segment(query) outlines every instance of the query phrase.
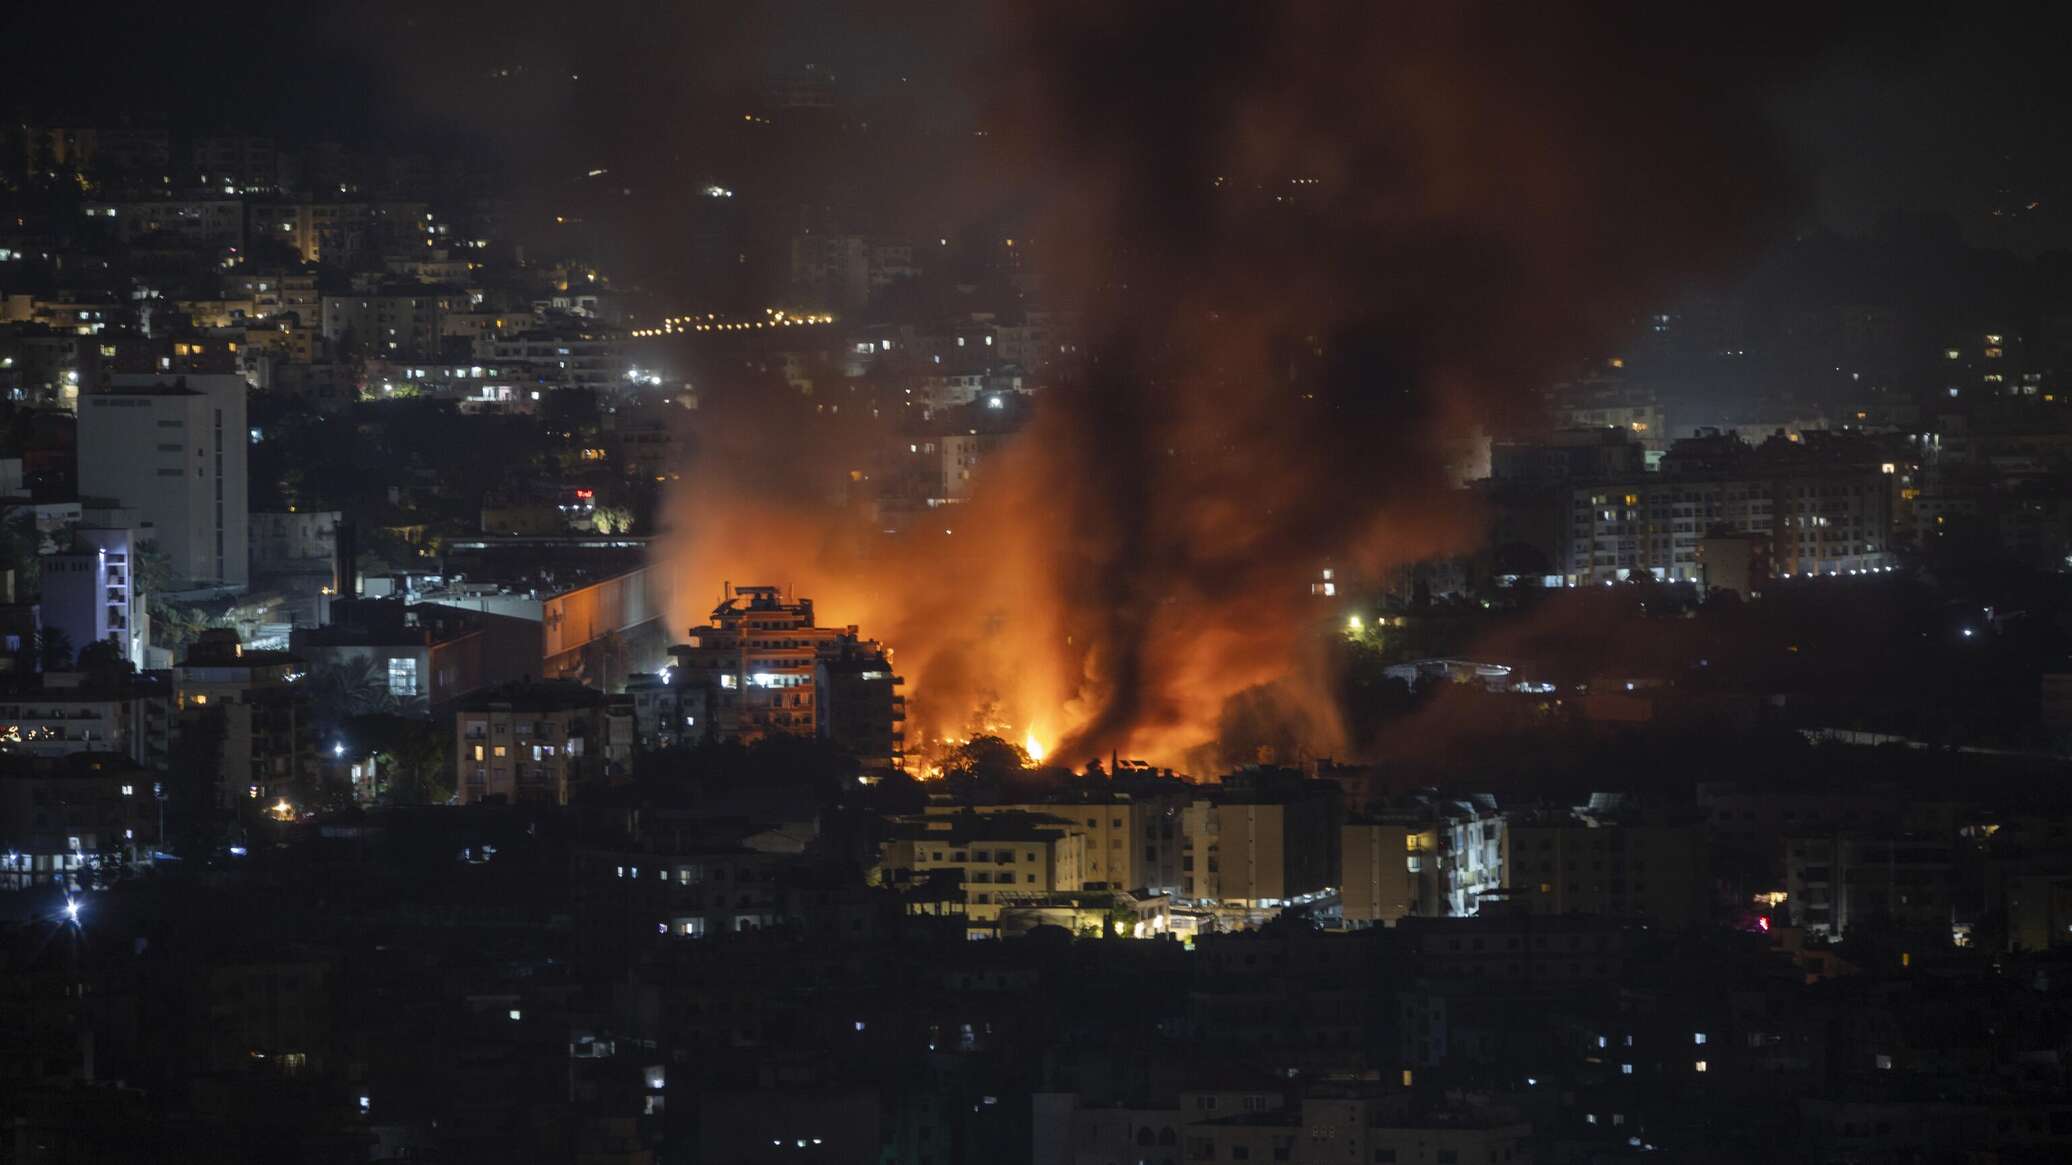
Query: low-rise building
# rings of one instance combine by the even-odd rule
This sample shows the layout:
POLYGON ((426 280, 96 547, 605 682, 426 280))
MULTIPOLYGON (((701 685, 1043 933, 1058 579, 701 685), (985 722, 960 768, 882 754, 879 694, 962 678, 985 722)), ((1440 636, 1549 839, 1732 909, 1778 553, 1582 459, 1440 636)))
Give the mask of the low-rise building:
POLYGON ((155 774, 116 752, 83 752, 62 756, 0 756, 0 890, 22 890, 41 885, 56 885, 71 891, 101 886, 126 870, 148 864, 159 837, 160 814, 155 774))
POLYGON ((164 772, 168 759, 171 739, 172 689, 163 672, 117 679, 77 672, 45 672, 36 683, 28 678, 0 690, 0 752, 53 758, 78 753, 110 753, 123 756, 142 767, 164 772))
POLYGON ((1081 890, 1085 884, 1085 840, 1054 816, 1024 813, 983 814, 969 812, 952 815, 929 815, 901 820, 881 850, 877 881, 902 888, 941 880, 961 889, 966 921, 974 934, 993 934, 1003 907, 1019 893, 1081 890))
POLYGON ((367 689, 369 701, 409 715, 430 715, 468 694, 525 678, 537 669, 537 626, 523 619, 429 603, 411 605, 399 599, 339 599, 331 604, 330 624, 293 630, 292 651, 306 661, 313 676, 331 668, 353 674, 355 684, 367 689))

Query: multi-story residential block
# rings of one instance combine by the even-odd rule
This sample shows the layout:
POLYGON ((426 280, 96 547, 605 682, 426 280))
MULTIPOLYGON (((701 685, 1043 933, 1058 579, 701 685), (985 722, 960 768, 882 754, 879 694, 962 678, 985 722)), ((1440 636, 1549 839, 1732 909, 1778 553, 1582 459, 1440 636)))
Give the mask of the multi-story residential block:
POLYGON ((89 202, 81 211, 90 220, 103 220, 114 237, 125 244, 143 247, 165 245, 216 250, 244 247, 246 226, 245 207, 241 198, 219 192, 201 193, 182 198, 141 199, 117 202, 89 202))
POLYGON ((525 393, 543 393, 557 389, 579 389, 595 393, 608 393, 624 388, 629 363, 622 334, 605 329, 549 329, 534 327, 515 334, 487 333, 476 343, 476 358, 499 367, 510 381, 525 393))
POLYGON ((1649 573, 1662 580, 1700 582, 1705 576, 1698 549, 1706 536, 1739 533, 1768 539, 1770 567, 1781 577, 1862 574, 1891 568, 1892 494, 1878 449, 1852 434, 1813 432, 1800 443, 1776 437, 1753 449, 1732 435, 1711 434, 1678 442, 1664 459, 1660 473, 1569 486, 1568 527, 1556 554, 1556 572, 1570 585, 1593 585, 1649 573))
POLYGON ((1698 821, 1593 809, 1508 812, 1501 834, 1502 874, 1512 900, 1536 914, 1579 914, 1647 917, 1669 926, 1689 926, 1711 917, 1710 874, 1704 830, 1698 821))
POLYGON ((1325 902, 1334 892, 1342 869, 1339 857, 1339 787, 1331 782, 1307 780, 1282 770, 1252 769, 1233 774, 1182 810, 1181 898, 1254 915, 1287 907, 1325 902))
POLYGON ((631 735, 631 710, 624 711, 625 724, 617 724, 606 694, 566 680, 511 684, 462 702, 456 714, 456 756, 458 800, 468 804, 494 797, 506 800, 566 804, 573 789, 603 777, 622 734, 631 735))
POLYGON ((308 688, 300 683, 307 671, 301 658, 281 651, 246 651, 235 630, 205 630, 173 670, 174 699, 179 721, 175 731, 213 732, 211 724, 220 725, 221 750, 218 808, 259 810, 276 802, 298 784, 316 779, 316 741, 308 688))
POLYGON ((21 891, 48 884, 73 892, 102 886, 126 870, 148 865, 159 838, 160 813, 155 784, 158 775, 116 752, 84 752, 52 757, 0 755, 0 890, 21 891))
POLYGON ((1786 836, 1786 890, 1793 923, 1812 935, 1841 939, 1852 926, 1873 921, 1931 934, 1951 934, 1957 913, 1956 857, 1951 840, 1944 837, 1877 835, 1862 832, 1822 830, 1786 836))
MULTIPOLYGON (((1062 796, 1054 800, 977 806, 970 810, 982 814, 1020 814, 1051 819, 1083 839, 1084 886, 1175 895, 1182 889, 1180 831, 1182 803, 1177 796, 1135 799, 1124 793, 1109 795, 1062 796)), ((929 807, 930 817, 948 817, 965 811, 945 803, 929 807)))
POLYGON ((751 740, 766 734, 817 735, 842 740, 871 760, 894 766, 900 761, 898 725, 905 715, 897 689, 900 682, 879 644, 861 638, 857 627, 818 627, 811 600, 784 601, 781 588, 770 586, 736 587, 713 612, 708 625, 693 628, 687 644, 670 648, 677 681, 708 690, 712 736, 751 740))
POLYGON ((340 349, 364 355, 392 359, 435 359, 440 351, 442 297, 412 290, 363 295, 325 295, 322 301, 322 335, 326 341, 340 349))
POLYGON ((1017 894, 1079 890, 1085 884, 1086 848, 1084 835, 1070 831, 1063 820, 1043 814, 966 812, 953 815, 926 815, 902 820, 881 850, 878 881, 893 886, 919 886, 944 877, 961 890, 963 914, 974 934, 990 934, 998 922, 1003 905, 1012 904, 1017 894))
POLYGON ((168 762, 171 737, 172 689, 160 673, 119 679, 74 671, 43 673, 38 683, 20 682, 0 689, 0 753, 53 757, 81 753, 108 753, 126 757, 139 766, 163 772, 168 762))

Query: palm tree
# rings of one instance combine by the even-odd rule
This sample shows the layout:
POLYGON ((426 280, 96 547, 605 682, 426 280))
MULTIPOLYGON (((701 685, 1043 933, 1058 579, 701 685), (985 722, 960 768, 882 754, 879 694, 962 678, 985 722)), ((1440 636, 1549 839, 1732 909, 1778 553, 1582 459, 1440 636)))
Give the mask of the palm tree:
POLYGON ((351 717, 377 713, 396 713, 399 709, 397 700, 389 690, 384 664, 370 656, 356 656, 344 662, 320 665, 312 669, 308 681, 311 687, 312 707, 320 723, 338 724, 351 717))

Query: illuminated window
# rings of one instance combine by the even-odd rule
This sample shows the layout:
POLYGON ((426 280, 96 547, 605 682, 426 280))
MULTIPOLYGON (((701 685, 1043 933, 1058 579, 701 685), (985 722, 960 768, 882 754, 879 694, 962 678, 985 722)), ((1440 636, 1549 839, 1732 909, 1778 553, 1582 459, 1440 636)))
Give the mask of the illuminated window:
POLYGON ((475 761, 483 761, 485 752, 484 746, 480 744, 475 744, 472 750, 472 756, 475 761))
POLYGON ((1694 1069, 1696 1072, 1703 1073, 1708 1071, 1708 1062, 1704 1060, 1699 1060, 1694 1062, 1694 1069))
POLYGON ((508 750, 506 746, 502 745, 498 745, 494 747, 494 756, 497 758, 506 758, 508 750))
POLYGON ((388 686, 390 693, 399 697, 413 697, 420 694, 419 685, 418 660, 414 658, 391 658, 387 663, 388 686))

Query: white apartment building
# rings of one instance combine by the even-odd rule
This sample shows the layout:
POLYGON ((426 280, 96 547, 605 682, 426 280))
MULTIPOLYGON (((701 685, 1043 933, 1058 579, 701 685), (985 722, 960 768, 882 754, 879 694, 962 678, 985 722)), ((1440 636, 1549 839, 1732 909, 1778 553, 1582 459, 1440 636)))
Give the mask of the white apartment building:
POLYGON ((180 585, 245 587, 249 577, 246 387, 241 377, 227 374, 192 374, 161 377, 119 373, 111 388, 80 397, 78 428, 79 488, 84 496, 111 499, 139 514, 138 541, 154 543, 171 560, 173 575, 180 585))

